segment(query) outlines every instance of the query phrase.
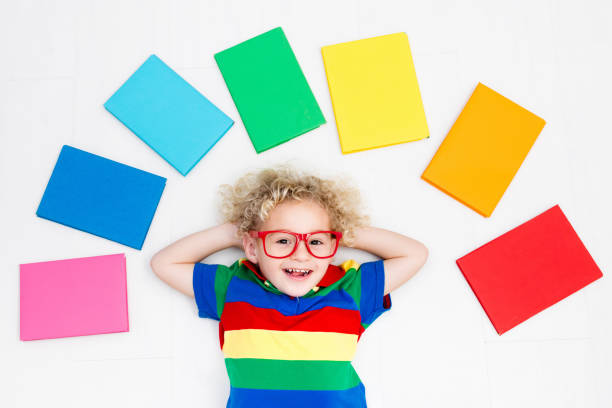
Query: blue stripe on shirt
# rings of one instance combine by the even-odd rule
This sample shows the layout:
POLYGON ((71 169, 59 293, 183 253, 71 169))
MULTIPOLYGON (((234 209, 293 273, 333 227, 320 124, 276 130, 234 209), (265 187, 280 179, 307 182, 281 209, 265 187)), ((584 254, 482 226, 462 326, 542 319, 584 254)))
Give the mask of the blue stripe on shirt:
POLYGON ((366 408, 365 395, 365 388, 361 382, 358 386, 344 390, 318 390, 314 391, 304 390, 283 390, 251 389, 231 387, 227 408, 243 407, 258 408, 284 408, 288 407, 295 408, 366 408))

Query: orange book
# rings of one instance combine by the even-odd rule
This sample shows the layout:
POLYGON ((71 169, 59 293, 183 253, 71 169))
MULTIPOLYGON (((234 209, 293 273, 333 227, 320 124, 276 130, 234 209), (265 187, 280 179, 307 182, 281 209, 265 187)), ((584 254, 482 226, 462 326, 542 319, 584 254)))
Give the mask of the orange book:
POLYGON ((423 179, 437 188, 486 217, 490 216, 546 123, 544 120, 484 85, 479 83, 459 116, 426 169, 422 175, 423 179))

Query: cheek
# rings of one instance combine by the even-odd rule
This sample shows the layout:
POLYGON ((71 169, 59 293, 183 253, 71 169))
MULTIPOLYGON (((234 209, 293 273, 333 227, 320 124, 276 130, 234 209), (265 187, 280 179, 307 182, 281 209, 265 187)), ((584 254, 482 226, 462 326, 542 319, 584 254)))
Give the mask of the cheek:
POLYGON ((263 249, 259 252, 258 260, 261 262, 259 262, 260 268, 268 270, 276 269, 280 268, 280 263, 279 261, 269 257, 265 256, 263 249))
POLYGON ((320 271, 325 272, 326 272, 328 268, 331 263, 331 261, 323 261, 318 263, 317 262, 317 266, 320 271))
POLYGON ((267 258, 263 258, 259 264, 260 271, 265 278, 274 281, 279 282, 275 280, 282 278, 281 277, 285 275, 281 268, 279 263, 274 261, 273 259, 267 258))

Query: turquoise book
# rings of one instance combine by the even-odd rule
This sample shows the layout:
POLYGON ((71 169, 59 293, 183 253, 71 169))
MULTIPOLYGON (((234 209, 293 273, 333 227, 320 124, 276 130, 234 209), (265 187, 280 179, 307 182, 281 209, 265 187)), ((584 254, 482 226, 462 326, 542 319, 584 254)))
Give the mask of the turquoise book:
POLYGON ((155 55, 151 55, 125 83, 109 98, 104 107, 171 165, 185 177, 202 158, 232 126, 235 122, 155 55))

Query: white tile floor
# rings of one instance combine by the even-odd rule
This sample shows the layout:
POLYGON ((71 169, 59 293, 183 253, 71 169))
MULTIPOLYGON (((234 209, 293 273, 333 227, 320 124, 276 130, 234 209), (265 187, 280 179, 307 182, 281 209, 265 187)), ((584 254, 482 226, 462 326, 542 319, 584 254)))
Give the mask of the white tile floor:
MULTIPOLYGON (((246 170, 291 160, 329 174, 349 173, 363 192, 374 223, 418 238, 428 244, 432 256, 423 271, 393 295, 394 308, 364 333, 355 363, 366 386, 369 407, 562 407, 609 408, 612 404, 612 287, 607 276, 612 266, 612 225, 610 101, 612 90, 612 29, 608 22, 612 9, 607 1, 524 0, 508 2, 442 0, 437 2, 293 0, 259 1, 198 0, 102 1, 24 0, 0 3, 0 186, 0 308, 2 364, 0 371, 0 406, 5 407, 203 407, 223 407, 229 391, 215 323, 196 318, 194 302, 158 282, 147 266, 152 254, 172 241, 218 221, 215 204, 216 186, 231 181, 246 170), (495 332, 455 264, 455 259, 559 202, 604 274, 603 278, 500 337, 495 332), (427 140, 345 156, 341 155, 320 50, 320 46, 405 30, 410 40, 431 135, 427 140), (491 218, 485 219, 426 184, 419 177, 479 80, 547 120, 546 126, 491 218), (35 212, 62 144, 70 144, 169 178, 142 252, 37 218, 35 212), (127 254, 130 331, 126 333, 30 342, 19 342, 19 263, 107 254, 119 252, 127 254), (328 124, 263 154, 256 155, 213 59, 213 53, 279 25, 285 30, 328 124), (102 104, 152 52, 161 58, 237 122, 186 178, 182 177, 103 108, 102 104)), ((229 262, 240 253, 227 250, 210 258, 214 262, 229 262)), ((368 256, 347 250, 342 254, 364 260, 368 256)))

